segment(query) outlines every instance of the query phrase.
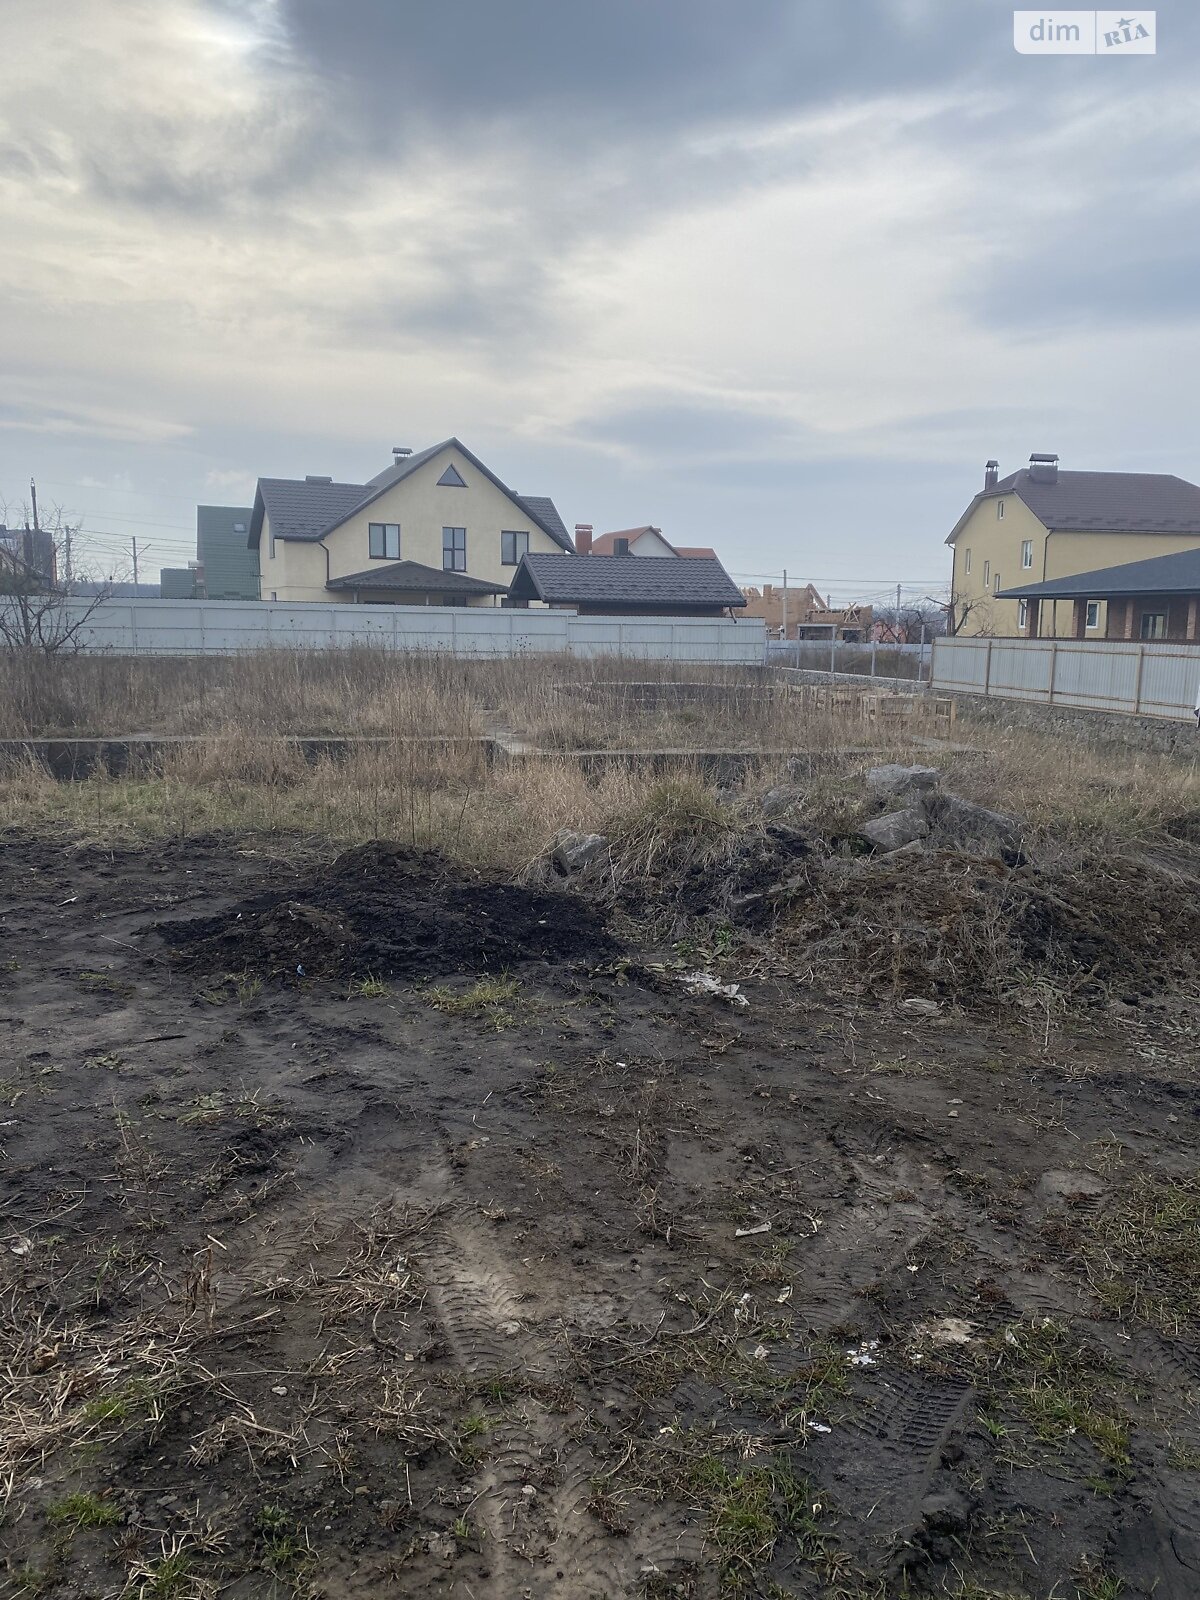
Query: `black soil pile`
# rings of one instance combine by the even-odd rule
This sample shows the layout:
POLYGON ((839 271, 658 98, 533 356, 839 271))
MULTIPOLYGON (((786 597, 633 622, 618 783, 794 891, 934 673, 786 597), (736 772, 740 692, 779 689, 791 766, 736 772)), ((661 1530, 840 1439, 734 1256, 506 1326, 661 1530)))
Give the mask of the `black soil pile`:
POLYGON ((300 888, 266 893, 239 902, 217 915, 158 925, 158 931, 180 964, 213 973, 246 973, 273 979, 397 977, 410 978, 504 970, 532 962, 601 960, 614 951, 599 910, 568 893, 544 893, 467 872, 435 854, 380 841, 345 852, 300 888))

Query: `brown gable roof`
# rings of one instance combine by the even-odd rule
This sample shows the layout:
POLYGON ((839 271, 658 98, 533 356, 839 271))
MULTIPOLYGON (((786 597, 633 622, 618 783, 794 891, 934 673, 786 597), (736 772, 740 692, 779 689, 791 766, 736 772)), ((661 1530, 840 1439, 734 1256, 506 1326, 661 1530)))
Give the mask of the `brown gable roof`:
POLYGON ((1020 469, 975 496, 945 542, 952 545, 973 511, 983 501, 1014 493, 1050 531, 1200 533, 1200 487, 1175 475, 1113 472, 1059 471, 1055 483, 1032 478, 1028 469, 1020 469))

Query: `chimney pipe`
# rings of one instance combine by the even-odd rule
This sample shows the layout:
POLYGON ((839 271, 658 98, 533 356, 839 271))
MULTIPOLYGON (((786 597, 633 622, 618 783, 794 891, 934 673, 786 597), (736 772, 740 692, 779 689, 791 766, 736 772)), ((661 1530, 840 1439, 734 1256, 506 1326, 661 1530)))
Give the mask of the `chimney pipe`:
POLYGON ((575 524, 575 551, 580 555, 589 555, 592 549, 593 525, 589 524, 575 524))
POLYGON ((985 465, 985 480, 984 485, 986 491, 995 488, 998 481, 998 462, 994 459, 989 459, 985 465))

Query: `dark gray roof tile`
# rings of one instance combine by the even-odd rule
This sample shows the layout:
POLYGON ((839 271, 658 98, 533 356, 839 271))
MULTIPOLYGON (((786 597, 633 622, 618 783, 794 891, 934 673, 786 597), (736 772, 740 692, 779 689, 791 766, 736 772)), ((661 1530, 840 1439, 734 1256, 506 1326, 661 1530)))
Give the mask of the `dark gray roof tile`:
POLYGON ((741 607, 747 602, 718 559, 632 556, 584 557, 563 554, 535 553, 524 556, 510 590, 516 598, 535 598, 558 604, 586 603, 644 607, 741 607))
MULTIPOLYGON (((370 494, 365 485, 348 483, 313 483, 305 481, 262 478, 258 484, 258 496, 276 538, 298 540, 316 540, 351 514, 370 494)), ((257 503, 253 515, 261 531, 257 503)))
POLYGON ((1095 599, 1133 595, 1200 594, 1200 546, 1196 549, 1095 570, 1050 581, 1002 591, 999 598, 1062 598, 1095 599))
POLYGON ((573 543, 566 527, 552 499, 544 496, 519 495, 515 497, 536 521, 569 552, 573 551, 573 543))
POLYGON ((507 592, 505 587, 473 578, 463 573, 445 571, 411 561, 401 560, 330 580, 326 587, 337 590, 379 589, 468 594, 502 594, 507 592))

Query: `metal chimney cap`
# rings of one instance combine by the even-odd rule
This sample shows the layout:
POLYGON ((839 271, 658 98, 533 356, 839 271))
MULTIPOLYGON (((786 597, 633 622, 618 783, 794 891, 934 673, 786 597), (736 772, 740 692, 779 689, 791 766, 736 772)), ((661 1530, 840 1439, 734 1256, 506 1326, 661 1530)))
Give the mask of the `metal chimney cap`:
POLYGON ((1055 453, 1031 453, 1030 458, 1031 463, 1051 464, 1059 462, 1059 456, 1055 453))
POLYGON ((393 447, 392 452, 393 456, 398 459, 413 455, 413 451, 411 447, 393 447))
POLYGON ((332 484, 333 480, 332 476, 306 475, 305 481, 307 484, 320 485, 327 485, 332 484))

